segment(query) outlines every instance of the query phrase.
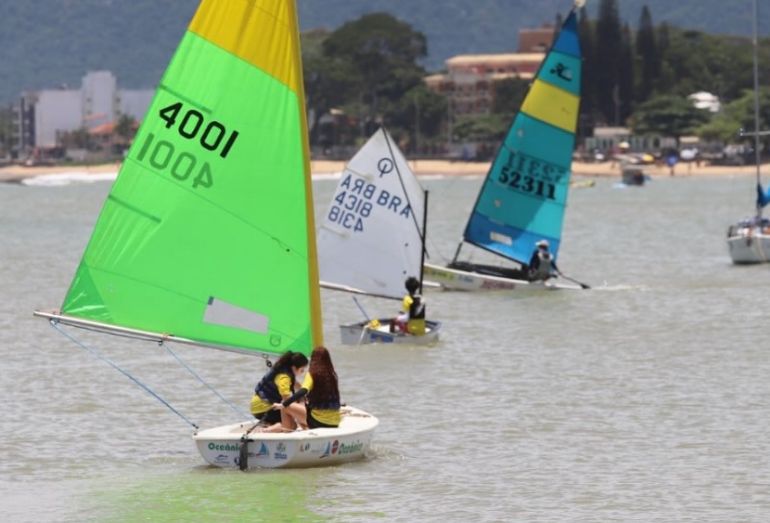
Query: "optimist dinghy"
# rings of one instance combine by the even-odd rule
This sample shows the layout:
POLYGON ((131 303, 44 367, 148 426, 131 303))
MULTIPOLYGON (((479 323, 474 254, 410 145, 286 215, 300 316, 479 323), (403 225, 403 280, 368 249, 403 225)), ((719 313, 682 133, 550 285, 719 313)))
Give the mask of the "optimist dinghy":
MULTIPOLYGON (((421 294, 427 217, 427 191, 423 190, 398 147, 385 129, 379 129, 347 164, 318 232, 319 267, 322 287, 399 301, 406 293, 405 282, 408 277, 419 278, 421 294)), ((393 343, 423 344, 437 341, 441 324, 435 321, 426 321, 426 335, 415 335, 391 330, 393 318, 370 319, 340 327, 342 344, 393 343)))

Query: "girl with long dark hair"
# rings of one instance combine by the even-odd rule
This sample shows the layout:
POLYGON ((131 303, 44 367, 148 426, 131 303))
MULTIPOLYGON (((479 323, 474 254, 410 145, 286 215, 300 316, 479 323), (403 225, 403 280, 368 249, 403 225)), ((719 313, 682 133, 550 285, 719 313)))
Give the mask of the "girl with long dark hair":
MULTIPOLYGON (((287 413, 302 427, 313 428, 338 427, 340 423, 340 398, 337 375, 334 369, 329 351, 324 347, 320 346, 315 348, 311 354, 309 368, 301 387, 290 397, 274 405, 275 408, 287 413), (306 404, 296 401, 306 396, 306 404)), ((282 429, 286 430, 294 428, 284 424, 282 429)))

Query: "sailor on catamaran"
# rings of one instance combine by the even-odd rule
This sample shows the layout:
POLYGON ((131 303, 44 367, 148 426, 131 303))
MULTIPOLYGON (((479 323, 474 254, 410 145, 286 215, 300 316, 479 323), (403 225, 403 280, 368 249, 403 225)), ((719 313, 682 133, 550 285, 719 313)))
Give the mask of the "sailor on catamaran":
POLYGON ((553 256, 549 249, 549 242, 544 239, 536 242, 536 248, 531 257, 528 267, 528 276, 530 281, 547 281, 548 279, 557 277, 560 273, 553 256))

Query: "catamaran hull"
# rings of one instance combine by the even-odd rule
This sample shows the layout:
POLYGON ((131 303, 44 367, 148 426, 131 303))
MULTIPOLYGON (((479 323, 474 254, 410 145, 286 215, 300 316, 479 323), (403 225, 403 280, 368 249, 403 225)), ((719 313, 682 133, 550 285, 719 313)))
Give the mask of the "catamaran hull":
POLYGON ((728 247, 733 263, 738 264, 753 264, 770 262, 770 235, 765 234, 756 230, 750 234, 741 233, 728 237, 728 247))
MULTIPOLYGON (((274 433, 252 432, 248 437, 248 469, 269 468, 300 468, 333 465, 363 459, 369 449, 373 433, 379 422, 377 418, 359 409, 345 406, 341 423, 338 428, 326 428, 296 431, 287 433, 274 433)), ((239 468, 239 462, 241 439, 245 432, 254 426, 254 420, 200 431, 192 435, 197 447, 205 461, 211 465, 223 468, 239 468)))
POLYGON ((386 319, 379 319, 380 325, 376 328, 369 328, 369 322, 361 322, 354 324, 340 326, 341 340, 342 344, 349 345, 354 345, 378 343, 417 344, 421 345, 433 343, 438 340, 441 323, 436 321, 426 321, 426 334, 419 336, 401 333, 393 333, 389 332, 390 318, 386 319))
POLYGON ((532 282, 490 275, 438 266, 426 263, 424 267, 424 278, 441 286, 444 290, 461 291, 498 291, 580 289, 580 287, 565 285, 551 281, 545 282, 540 281, 532 282))

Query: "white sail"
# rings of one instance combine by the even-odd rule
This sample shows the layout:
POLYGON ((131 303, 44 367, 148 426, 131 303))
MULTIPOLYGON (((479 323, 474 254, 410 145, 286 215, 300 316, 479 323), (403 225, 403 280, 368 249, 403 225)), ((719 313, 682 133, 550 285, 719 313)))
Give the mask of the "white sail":
POLYGON ((384 129, 379 129, 348 163, 326 213, 321 219, 317 236, 320 279, 323 285, 379 296, 398 298, 405 294, 404 281, 409 276, 420 277, 423 244, 422 235, 425 198, 423 190, 392 138, 384 129))

